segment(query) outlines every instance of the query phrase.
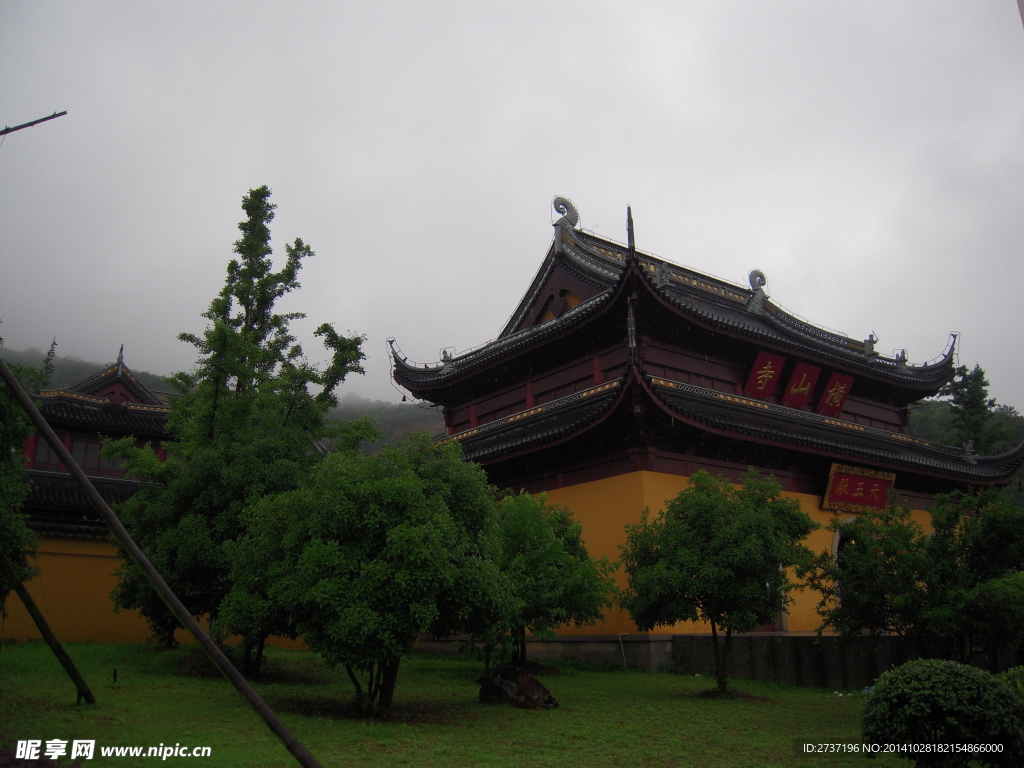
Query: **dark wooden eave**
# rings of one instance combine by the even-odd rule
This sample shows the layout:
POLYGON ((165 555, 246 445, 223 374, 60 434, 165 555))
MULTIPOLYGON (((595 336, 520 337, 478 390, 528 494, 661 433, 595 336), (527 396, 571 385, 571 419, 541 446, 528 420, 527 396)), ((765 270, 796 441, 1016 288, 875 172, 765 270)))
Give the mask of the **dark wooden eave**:
POLYGON ((671 417, 705 431, 730 437, 882 468, 979 485, 1006 484, 1024 468, 1024 442, 1008 452, 993 456, 972 455, 959 448, 937 444, 904 434, 875 428, 763 401, 751 399, 681 382, 646 376, 644 380, 645 388, 651 396, 671 417))
MULTIPOLYGON (((28 469, 24 475, 29 487, 29 493, 23 506, 29 513, 28 524, 36 533, 49 536, 96 539, 104 539, 108 536, 109 530, 74 479, 68 473, 28 469)), ((128 500, 140 490, 141 485, 138 481, 116 478, 90 477, 91 482, 106 502, 112 506, 128 500)))
POLYGON ((537 447, 549 447, 583 432, 599 423, 623 397, 623 379, 616 379, 498 420, 440 439, 440 443, 456 441, 461 444, 466 459, 483 462, 529 451, 537 447))
POLYGON ((617 412, 621 418, 632 418, 630 410, 663 412, 673 424, 738 441, 901 472, 964 485, 1005 485, 1024 468, 1024 442, 1009 452, 995 456, 973 456, 960 449, 935 444, 900 433, 870 427, 694 385, 641 374, 635 370, 627 376, 441 439, 460 443, 467 458, 489 465, 562 443, 589 439, 586 434, 617 412), (644 405, 637 406, 636 393, 642 393, 644 405))
POLYGON ((164 405, 155 406, 131 403, 113 404, 106 400, 62 393, 43 393, 39 403, 40 410, 48 422, 55 428, 73 428, 130 434, 140 437, 152 437, 161 438, 166 436, 166 423, 170 409, 164 405))

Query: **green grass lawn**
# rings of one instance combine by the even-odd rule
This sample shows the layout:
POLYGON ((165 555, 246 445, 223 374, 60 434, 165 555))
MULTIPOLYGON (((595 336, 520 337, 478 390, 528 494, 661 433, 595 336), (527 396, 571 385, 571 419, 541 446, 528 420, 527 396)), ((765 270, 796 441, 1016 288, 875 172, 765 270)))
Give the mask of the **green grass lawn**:
MULTIPOLYGON (((864 696, 838 697, 830 690, 788 688, 745 680, 732 681, 733 689, 746 695, 735 699, 705 699, 696 695, 714 685, 711 680, 660 673, 571 670, 539 676, 562 706, 550 711, 526 711, 477 703, 479 662, 415 654, 403 660, 391 718, 382 723, 349 716, 350 687, 344 671, 331 671, 313 653, 270 649, 256 689, 324 766, 565 766, 570 768, 652 766, 794 766, 810 768, 835 765, 906 766, 901 760, 795 756, 793 740, 858 742, 864 696)), ((211 746, 211 758, 168 757, 166 764, 198 763, 204 766, 294 766, 294 761, 255 713, 196 647, 165 651, 148 647, 84 643, 67 646, 100 703, 75 707, 75 690, 44 643, 0 644, 0 739, 11 747, 16 739, 96 739, 96 758, 81 765, 153 765, 158 759, 100 758, 98 746, 180 744, 211 746)))

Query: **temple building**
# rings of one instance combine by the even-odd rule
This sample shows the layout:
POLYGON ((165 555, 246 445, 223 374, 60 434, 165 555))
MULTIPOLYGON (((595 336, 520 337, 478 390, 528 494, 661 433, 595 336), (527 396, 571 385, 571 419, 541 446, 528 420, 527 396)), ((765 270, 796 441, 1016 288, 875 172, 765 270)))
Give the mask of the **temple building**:
MULTIPOLYGON (((626 246, 578 229, 579 213, 567 199, 555 197, 554 239, 533 281, 498 338, 471 351, 427 365, 411 363, 391 341, 394 380, 416 397, 443 406, 448 441, 459 441, 467 458, 482 464, 496 486, 546 493, 550 502, 569 507, 581 523, 590 553, 618 560, 626 523, 637 523, 644 507, 655 512, 687 485, 687 477, 701 469, 739 481, 749 467, 776 477, 787 496, 799 499, 804 511, 823 526, 833 517, 884 505, 890 489, 924 524, 935 493, 1008 483, 1024 464, 1024 444, 1001 456, 976 456, 972 449, 934 444, 907 434, 909 404, 933 395, 954 377, 954 333, 939 358, 921 365, 910 365, 905 352, 889 358, 875 350, 875 337, 860 341, 817 327, 790 314, 766 295, 764 273, 751 271, 749 287, 732 284, 636 250, 630 215, 626 246)), ((799 592, 789 612, 761 630, 803 633, 817 629, 816 593, 799 592)), ((614 608, 600 626, 565 632, 603 635, 637 632, 628 615, 614 608)), ((816 552, 837 548, 832 534, 821 528, 805 542, 816 552)), ((676 632, 703 631, 701 626, 677 625, 676 632)))
MULTIPOLYGON (((107 527, 46 442, 32 434, 24 448, 30 492, 24 506, 30 528, 37 534, 39 575, 25 584, 53 630, 61 641, 87 640, 144 642, 152 633, 137 611, 115 612, 109 594, 115 585, 118 562, 107 527)), ((151 443, 163 458, 169 408, 165 400, 147 389, 133 374, 120 355, 116 364, 71 387, 41 391, 36 400, 41 412, 103 498, 111 505, 124 501, 140 489, 137 481, 126 479, 119 462, 100 457, 102 438, 134 437, 139 444, 151 443)), ((2 639, 39 638, 38 631, 16 595, 10 594, 5 605, 9 615, 4 624, 2 639)))

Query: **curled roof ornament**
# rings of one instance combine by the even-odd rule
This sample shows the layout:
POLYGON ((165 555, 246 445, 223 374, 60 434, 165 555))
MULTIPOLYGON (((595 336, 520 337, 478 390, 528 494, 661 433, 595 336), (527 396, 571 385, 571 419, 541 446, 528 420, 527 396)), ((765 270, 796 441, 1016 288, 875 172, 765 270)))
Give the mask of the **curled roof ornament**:
POLYGON ((763 314, 763 302, 766 297, 765 287, 767 282, 764 273, 758 269, 754 269, 749 272, 748 277, 750 287, 753 293, 747 305, 747 309, 758 314, 763 314))
POLYGON ((553 198, 552 204, 556 212, 563 215, 555 223, 556 226, 561 226, 567 229, 571 229, 575 228, 579 221, 579 214, 575 206, 568 198, 557 196, 553 198))

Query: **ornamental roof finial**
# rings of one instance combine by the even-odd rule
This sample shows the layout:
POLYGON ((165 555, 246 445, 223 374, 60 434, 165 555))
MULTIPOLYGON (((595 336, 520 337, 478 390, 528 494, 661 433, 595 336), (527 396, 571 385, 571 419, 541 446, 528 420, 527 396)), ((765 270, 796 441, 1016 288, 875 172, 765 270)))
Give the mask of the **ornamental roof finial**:
POLYGON ((117 363, 117 375, 120 376, 123 374, 124 363, 123 360, 123 355, 124 345, 122 344, 120 348, 117 363))

